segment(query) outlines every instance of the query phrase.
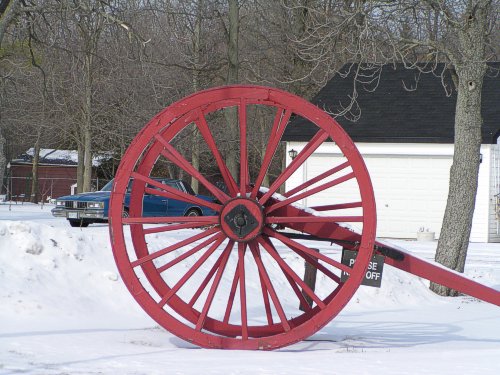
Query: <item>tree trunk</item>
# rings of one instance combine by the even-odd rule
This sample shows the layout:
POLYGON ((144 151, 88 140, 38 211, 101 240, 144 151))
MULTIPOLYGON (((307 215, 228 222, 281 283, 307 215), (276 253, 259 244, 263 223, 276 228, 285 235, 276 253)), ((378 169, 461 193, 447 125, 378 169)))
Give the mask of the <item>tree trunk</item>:
MULTIPOLYGON (((229 20, 228 43, 228 70, 226 83, 230 85, 238 83, 239 62, 238 49, 239 27, 239 7, 238 0, 228 0, 229 6, 229 20)), ((237 182, 239 180, 238 155, 239 136, 238 113, 235 107, 231 107, 225 111, 226 122, 228 126, 229 141, 228 144, 228 151, 226 157, 226 161, 228 169, 237 182)))
POLYGON ((77 193, 81 193, 85 190, 83 190, 84 164, 84 150, 83 146, 79 143, 78 142, 77 151, 78 155, 77 168, 77 193))
POLYGON ((89 127, 84 128, 84 161, 83 184, 83 192, 87 192, 91 191, 92 171, 92 152, 91 148, 92 146, 91 137, 91 132, 89 127))
MULTIPOLYGON (((20 0, 11 0, 2 14, 0 14, 0 46, 1 46, 5 32, 8 26, 12 21, 15 15, 17 9, 20 3, 20 0)), ((2 191, 1 186, 3 183, 4 176, 7 160, 6 160, 4 148, 5 142, 3 135, 0 129, 0 192, 2 191)))
MULTIPOLYGON (((197 8, 196 19, 193 37, 193 63, 194 67, 193 74, 193 91, 196 92, 199 90, 199 83, 200 73, 199 69, 201 42, 201 32, 202 20, 203 0, 197 0, 197 8)), ((200 147, 199 149, 200 135, 198 129, 195 127, 192 138, 191 163, 196 170, 199 170, 200 147)), ((193 176, 191 176, 191 186, 194 192, 197 194, 199 193, 199 181, 193 176)))
MULTIPOLYGON (((289 90, 296 95, 310 99, 313 93, 311 89, 312 85, 304 81, 303 77, 307 76, 310 71, 309 63, 306 62, 296 54, 292 54, 292 59, 293 65, 291 73, 291 77, 293 81, 289 90)), ((311 0, 299 0, 296 7, 293 8, 293 21, 291 26, 294 37, 298 40, 301 40, 305 35, 307 28, 307 22, 309 10, 311 6, 311 0)))
MULTIPOLYGON (((488 4, 477 7, 470 10, 465 18, 463 28, 458 28, 461 54, 454 63, 458 79, 458 89, 455 119, 455 144, 453 162, 450 172, 450 188, 439 241, 435 256, 436 261, 447 267, 459 272, 463 272, 468 248, 478 182, 478 175, 480 159, 481 131, 482 120, 481 113, 481 96, 483 80, 486 70, 485 57, 485 39, 487 24, 488 4)), ((441 295, 450 296, 456 296, 458 292, 431 282, 431 290, 441 295)))
POLYGON ((83 135, 84 149, 84 157, 83 190, 85 192, 91 191, 92 167, 92 134, 91 130, 92 126, 92 89, 93 85, 92 78, 92 57, 89 52, 85 59, 85 88, 84 111, 83 135))
MULTIPOLYGON (((264 176, 263 180, 262 181, 262 186, 266 187, 270 187, 270 179, 269 172, 270 174, 271 165, 270 165, 268 170, 264 176)), ((260 155, 261 153, 261 166, 264 159, 266 150, 267 149, 267 145, 266 141, 262 141, 261 146, 260 155)), ((262 133, 265 134, 264 130, 262 130, 262 133)))
POLYGON ((6 30, 10 23, 14 18, 16 14, 17 9, 20 3, 20 0, 10 0, 5 10, 1 15, 0 13, 0 46, 1 44, 6 30))
POLYGON ((38 176, 40 152, 40 134, 37 134, 37 139, 35 143, 34 150, 32 170, 32 178, 31 189, 30 202, 37 204, 39 199, 39 188, 38 190, 39 185, 38 176))
POLYGON ((45 125, 46 101, 46 93, 43 89, 42 119, 42 124, 38 124, 36 128, 36 138, 34 148, 33 162, 32 169, 32 180, 31 189, 30 202, 33 203, 38 204, 39 200, 39 167, 40 151, 41 147, 40 143, 42 135, 42 126, 45 125))
MULTIPOLYGON (((259 162, 261 166, 263 163, 269 140, 272 135, 268 128, 269 128, 269 123, 271 122, 268 117, 263 114, 261 114, 258 121, 260 129, 259 146, 259 162)), ((270 187, 270 179, 269 174, 271 169, 271 165, 270 165, 264 177, 262 182, 262 186, 266 187, 270 187)), ((256 172, 259 168, 257 165, 256 172)))
MULTIPOLYGON (((0 193, 2 193, 3 184, 5 172, 6 164, 6 158, 4 155, 4 150, 5 140, 0 129, 0 183, 2 188, 0 188, 0 193)), ((6 191, 9 191, 8 187, 7 185, 6 191)), ((8 184, 8 181, 5 183, 8 184)))
MULTIPOLYGON (((200 136, 198 131, 196 128, 193 133, 192 144, 192 148, 191 163, 194 168, 199 171, 200 167, 199 158, 199 153, 200 155, 199 148, 200 136)), ((194 192, 197 194, 199 193, 199 183, 197 179, 193 176, 191 176, 191 186, 194 192)))

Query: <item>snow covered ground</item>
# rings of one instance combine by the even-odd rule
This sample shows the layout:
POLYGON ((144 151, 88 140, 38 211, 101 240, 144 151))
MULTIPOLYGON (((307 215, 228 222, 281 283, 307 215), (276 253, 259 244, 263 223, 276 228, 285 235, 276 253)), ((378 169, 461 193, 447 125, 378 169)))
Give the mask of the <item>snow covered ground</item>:
MULTIPOLYGON (((13 205, 0 206, 0 374, 274 374, 496 374, 500 374, 500 308, 468 297, 451 299, 437 297, 428 291, 426 281, 386 266, 382 288, 361 287, 346 308, 331 323, 307 340, 274 352, 255 352, 200 349, 179 339, 161 328, 144 313, 130 295, 118 275, 109 244, 107 225, 91 225, 88 229, 72 228, 62 219, 53 218, 50 213, 51 206, 13 205)), ((466 274, 487 285, 500 289, 500 244, 471 244, 466 270, 466 274)), ((410 241, 392 241, 427 259, 432 259, 436 244, 410 241)), ((184 233, 171 234, 178 241, 184 233)))

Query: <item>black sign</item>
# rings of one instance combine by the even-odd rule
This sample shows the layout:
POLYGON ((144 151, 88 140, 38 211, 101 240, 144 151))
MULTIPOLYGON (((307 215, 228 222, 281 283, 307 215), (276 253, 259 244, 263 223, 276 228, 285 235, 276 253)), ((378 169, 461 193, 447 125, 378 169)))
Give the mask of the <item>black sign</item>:
MULTIPOLYGON (((369 264, 364 278, 361 284, 374 287, 380 287, 381 285, 383 268, 384 264, 384 256, 376 254, 374 254, 369 264)), ((356 257, 358 253, 357 251, 354 251, 343 249, 342 256, 342 263, 352 268, 354 265, 356 257)), ((342 270, 341 277, 341 281, 344 282, 349 278, 349 274, 343 271, 342 270)))

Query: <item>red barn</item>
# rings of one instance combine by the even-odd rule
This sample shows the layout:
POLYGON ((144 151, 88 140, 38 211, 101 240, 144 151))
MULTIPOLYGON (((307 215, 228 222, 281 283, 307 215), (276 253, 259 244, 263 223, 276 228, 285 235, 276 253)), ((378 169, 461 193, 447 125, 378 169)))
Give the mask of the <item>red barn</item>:
MULTIPOLYGON (((77 183, 77 152, 73 150, 65 150, 41 149, 39 162, 38 173, 39 179, 38 196, 41 201, 59 197, 65 195, 72 194, 71 187, 77 183)), ((33 158, 34 151, 32 147, 25 153, 21 155, 16 159, 10 161, 10 172, 8 178, 9 190, 12 200, 16 200, 29 201, 29 197, 31 193, 33 158)), ((97 166, 102 158, 94 158, 93 165, 97 166)))

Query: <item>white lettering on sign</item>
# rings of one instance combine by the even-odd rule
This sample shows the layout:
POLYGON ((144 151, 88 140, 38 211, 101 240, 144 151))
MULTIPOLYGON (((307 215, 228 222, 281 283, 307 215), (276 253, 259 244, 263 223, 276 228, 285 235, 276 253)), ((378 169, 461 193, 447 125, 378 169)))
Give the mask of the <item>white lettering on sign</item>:
POLYGON ((370 262, 368 267, 368 271, 369 270, 377 271, 378 265, 378 263, 374 262, 370 262))
POLYGON ((365 277, 368 279, 374 280, 378 280, 380 277, 380 273, 377 272, 367 271, 365 277))
MULTIPOLYGON (((361 285, 367 285, 371 286, 380 287, 382 277, 384 262, 384 257, 375 253, 369 263, 363 280, 361 285)), ((342 263, 347 265, 352 268, 354 267, 356 260, 357 252, 351 251, 352 250, 343 249, 342 259, 342 263)), ((341 281, 345 282, 348 278, 349 274, 345 272, 341 272, 341 281)))
MULTIPOLYGON (((378 263, 371 261, 373 262, 369 262, 369 263, 365 277, 366 279, 370 279, 377 280, 380 278, 380 272, 376 272, 378 267, 378 263)), ((349 259, 349 266, 352 268, 355 263, 355 259, 353 258, 354 259, 349 259)))

